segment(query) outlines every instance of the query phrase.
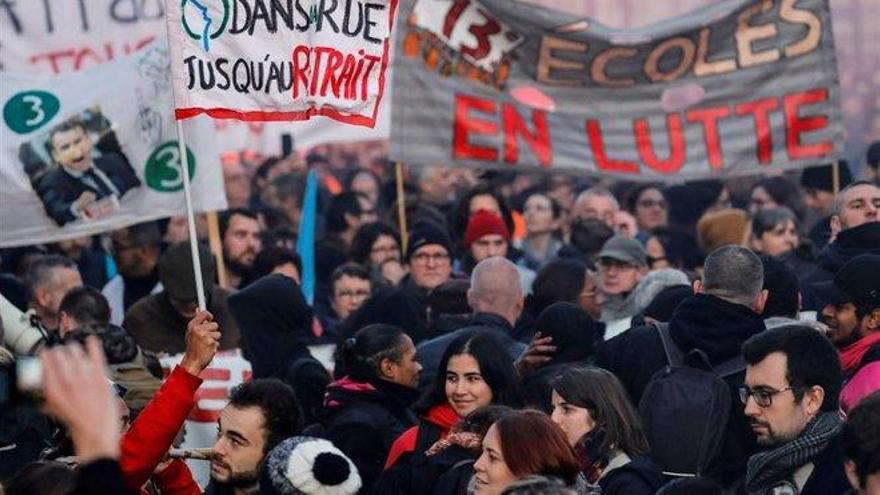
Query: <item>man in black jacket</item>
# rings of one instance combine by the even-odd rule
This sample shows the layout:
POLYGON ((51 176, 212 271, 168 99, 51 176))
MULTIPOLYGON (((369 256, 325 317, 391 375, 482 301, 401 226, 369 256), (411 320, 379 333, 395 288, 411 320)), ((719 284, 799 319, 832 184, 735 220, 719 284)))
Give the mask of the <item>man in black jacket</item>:
POLYGON ((506 349, 513 361, 526 347, 512 338, 513 327, 523 310, 524 300, 518 270, 513 263, 502 257, 490 257, 477 264, 472 273, 471 284, 467 297, 474 314, 470 324, 458 330, 421 343, 417 348, 417 360, 423 367, 420 377, 420 389, 424 389, 433 381, 443 355, 449 344, 462 334, 483 331, 491 332, 507 343, 506 349))
POLYGON ((745 384, 740 390, 740 399, 758 442, 766 450, 753 454, 748 461, 743 493, 764 495, 786 493, 805 495, 844 494, 850 487, 845 473, 840 438, 842 422, 838 414, 838 399, 843 378, 836 349, 818 332, 806 325, 794 324, 772 329, 749 339, 743 346, 743 355, 747 364, 745 384))
POLYGON ((843 265, 853 258, 862 254, 880 254, 880 187, 867 181, 856 181, 840 191, 835 200, 831 220, 832 240, 817 256, 815 269, 806 273, 800 280, 803 293, 803 307, 808 310, 822 310, 822 302, 811 288, 818 283, 830 281, 843 265))
MULTIPOLYGON (((684 353, 697 348, 704 352, 714 367, 739 354, 742 345, 748 338, 765 330, 764 321, 760 315, 766 303, 767 291, 763 289, 763 266, 760 259, 747 248, 732 245, 719 248, 706 258, 703 280, 694 283, 694 295, 680 303, 669 322, 669 333, 674 344, 684 353)), ((669 364, 658 330, 653 325, 633 328, 608 341, 599 350, 596 364, 615 373, 627 389, 634 403, 638 403, 653 373, 669 364)), ((724 485, 730 485, 744 474, 745 461, 756 447, 741 408, 734 404, 725 434, 720 458, 710 465, 709 474, 724 485)), ((730 385, 732 400, 743 382, 744 372, 739 372, 724 379, 730 385)))
POLYGON ((84 123, 77 119, 71 119, 53 128, 48 139, 48 147, 53 160, 58 166, 47 173, 38 183, 38 192, 47 212, 60 226, 79 218, 89 218, 89 206, 101 199, 111 197, 121 198, 130 190, 141 185, 141 183, 125 156, 119 153, 107 153, 93 159, 91 154, 93 146, 89 133, 84 123))

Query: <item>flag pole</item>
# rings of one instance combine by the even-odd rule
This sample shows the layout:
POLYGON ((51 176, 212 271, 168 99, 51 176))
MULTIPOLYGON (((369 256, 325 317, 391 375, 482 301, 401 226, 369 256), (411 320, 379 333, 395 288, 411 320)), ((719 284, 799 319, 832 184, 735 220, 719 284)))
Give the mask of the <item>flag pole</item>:
POLYGON ((408 233, 406 219, 406 211, 404 183, 402 165, 399 161, 395 163, 396 186, 398 210, 398 217, 401 240, 401 252, 406 253, 408 246, 408 233))
POLYGON ((836 195, 840 192, 840 160, 834 160, 832 167, 832 183, 833 193, 836 195))
POLYGON ((206 310, 206 301, 203 283, 201 265, 192 199, 190 184, 189 165, 186 145, 185 145, 183 128, 181 120, 176 120, 177 129, 178 147, 183 178, 184 193, 186 208, 191 253, 197 296, 198 306, 201 311, 206 310))

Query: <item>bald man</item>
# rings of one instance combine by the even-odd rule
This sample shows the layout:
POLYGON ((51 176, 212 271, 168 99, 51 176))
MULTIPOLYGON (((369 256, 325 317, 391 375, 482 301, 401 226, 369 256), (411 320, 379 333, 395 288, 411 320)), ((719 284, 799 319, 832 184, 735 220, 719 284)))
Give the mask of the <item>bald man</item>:
POLYGON ((485 259, 476 265, 471 274, 471 286, 467 294, 469 304, 474 312, 468 326, 447 334, 421 343, 417 348, 417 360, 423 367, 420 377, 419 387, 424 390, 434 379, 442 357, 448 345, 459 336, 467 333, 486 332, 491 333, 505 343, 512 362, 524 351, 525 345, 514 340, 513 335, 514 325, 522 312, 524 304, 524 297, 517 266, 504 257, 491 257, 485 259))

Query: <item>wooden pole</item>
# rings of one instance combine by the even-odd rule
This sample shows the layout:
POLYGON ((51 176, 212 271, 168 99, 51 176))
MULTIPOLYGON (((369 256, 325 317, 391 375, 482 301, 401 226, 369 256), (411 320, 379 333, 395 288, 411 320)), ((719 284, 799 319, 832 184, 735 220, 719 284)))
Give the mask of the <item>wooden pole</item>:
POLYGON ((187 150, 185 143, 182 122, 179 120, 176 121, 177 126, 178 148, 183 177, 184 193, 185 200, 189 234, 189 240, 191 251, 197 296, 198 306, 201 311, 206 310, 206 298, 203 283, 197 235, 192 201, 187 150))
POLYGON ((408 246, 408 233, 406 219, 406 202, 404 185, 402 164, 400 162, 396 162, 395 167, 396 183, 399 227, 401 238, 401 252, 406 253, 408 246))
POLYGON ((216 261, 218 280, 219 286, 223 288, 229 288, 228 279, 228 275, 225 268, 225 263, 223 254, 222 241, 220 237, 218 215, 216 211, 206 213, 207 220, 208 236, 210 249, 214 256, 216 261))
POLYGON ((836 195, 840 192, 840 161, 836 159, 832 166, 832 181, 833 193, 836 195))

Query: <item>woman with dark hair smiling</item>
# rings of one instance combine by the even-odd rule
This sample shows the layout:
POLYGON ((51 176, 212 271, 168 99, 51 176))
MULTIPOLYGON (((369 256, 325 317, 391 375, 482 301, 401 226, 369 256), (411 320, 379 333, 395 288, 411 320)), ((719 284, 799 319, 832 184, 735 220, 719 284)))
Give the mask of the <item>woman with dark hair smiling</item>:
POLYGON ((482 442, 483 452, 474 465, 474 494, 483 495, 498 495, 509 485, 530 475, 542 475, 558 479, 569 487, 584 483, 580 476, 580 466, 564 435, 544 413, 534 410, 514 411, 502 417, 490 427, 482 442))
POLYGON ((443 356, 434 381, 414 408, 421 416, 419 424, 403 433, 393 444, 385 464, 386 469, 395 464, 402 455, 413 452, 421 455, 438 440, 446 437, 451 429, 459 420, 478 408, 491 404, 520 407, 523 403, 519 380, 507 353, 497 351, 505 346, 493 336, 481 333, 469 333, 456 338, 449 346, 443 356))
POLYGON ((552 382, 553 421, 562 430, 570 445, 575 449, 584 475, 590 484, 600 486, 602 495, 652 495, 663 485, 664 481, 660 468, 647 457, 649 445, 636 410, 629 401, 627 394, 619 380, 610 372, 600 368, 591 367, 570 369, 552 382))

